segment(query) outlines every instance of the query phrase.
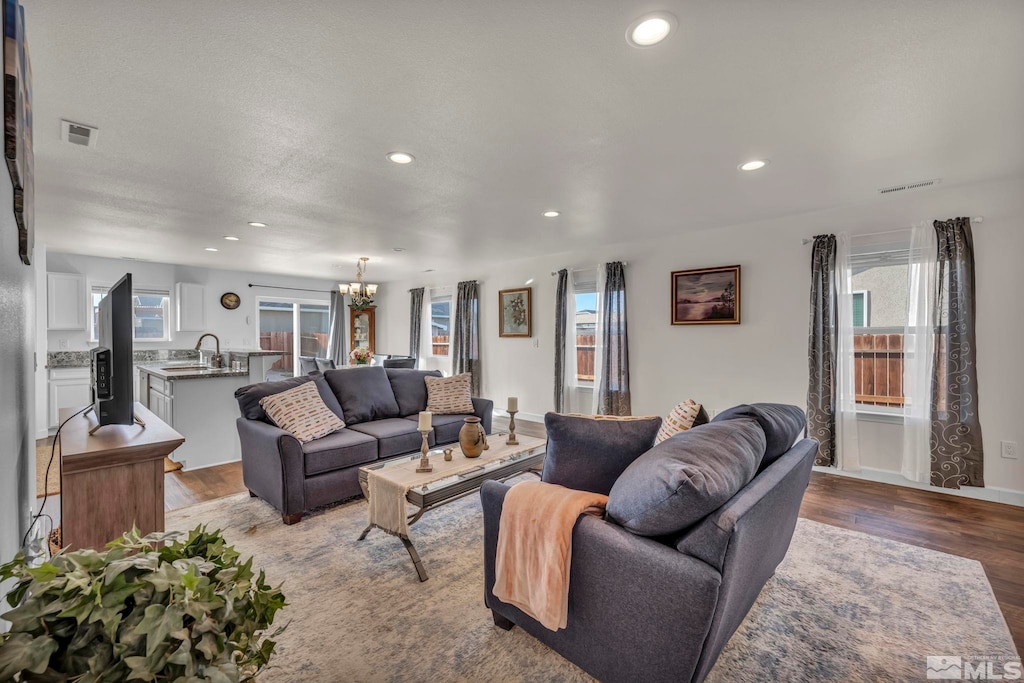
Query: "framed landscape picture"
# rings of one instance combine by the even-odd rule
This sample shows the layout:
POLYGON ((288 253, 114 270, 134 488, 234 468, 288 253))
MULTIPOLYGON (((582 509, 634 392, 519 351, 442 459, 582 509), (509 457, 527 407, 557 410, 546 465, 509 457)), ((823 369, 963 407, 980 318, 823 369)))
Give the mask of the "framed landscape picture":
POLYGON ((676 271, 671 273, 671 283, 672 325, 713 324, 739 324, 741 296, 740 265, 676 271))
POLYGON ((532 287, 499 291, 499 337, 532 337, 532 287))

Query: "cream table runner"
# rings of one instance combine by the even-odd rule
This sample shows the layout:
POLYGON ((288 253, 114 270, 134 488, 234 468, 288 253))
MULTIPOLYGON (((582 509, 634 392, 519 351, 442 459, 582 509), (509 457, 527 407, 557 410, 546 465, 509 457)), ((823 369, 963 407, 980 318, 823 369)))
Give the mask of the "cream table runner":
POLYGON ((519 436, 520 444, 511 446, 505 443, 506 434, 488 436, 489 449, 477 458, 466 458, 457 443, 450 445, 453 449, 453 461, 444 461, 441 450, 430 452, 430 462, 434 471, 426 473, 417 473, 415 469, 419 466, 420 455, 403 456, 404 460, 399 464, 391 463, 381 469, 367 469, 367 480, 369 501, 369 523, 391 534, 408 538, 407 494, 411 489, 473 470, 490 463, 505 460, 520 453, 533 450, 545 444, 546 440, 529 437, 519 436))

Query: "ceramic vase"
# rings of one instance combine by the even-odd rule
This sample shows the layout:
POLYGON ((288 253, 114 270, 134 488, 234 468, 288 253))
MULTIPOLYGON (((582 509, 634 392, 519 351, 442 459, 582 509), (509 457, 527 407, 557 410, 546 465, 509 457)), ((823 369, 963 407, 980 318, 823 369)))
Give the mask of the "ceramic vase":
POLYGON ((486 440, 486 435, 478 417, 466 417, 459 434, 459 441, 460 447, 466 458, 478 458, 487 447, 486 440))

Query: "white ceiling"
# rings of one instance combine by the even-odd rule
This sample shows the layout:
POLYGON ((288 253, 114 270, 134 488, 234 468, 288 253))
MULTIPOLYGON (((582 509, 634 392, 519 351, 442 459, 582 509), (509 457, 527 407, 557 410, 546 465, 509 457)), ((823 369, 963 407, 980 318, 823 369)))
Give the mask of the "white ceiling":
POLYGON ((885 201, 875 191, 886 185, 941 176, 947 185, 1024 174, 1024 5, 1020 0, 717 0, 408 0, 173 2, 23 0, 32 59, 37 237, 55 250, 216 267, 350 279, 357 256, 372 256, 368 280, 384 281, 469 259, 498 260, 734 224, 856 202, 885 201), (650 10, 670 10, 680 27, 665 43, 643 50, 628 46, 623 33, 632 20, 650 10), (99 127, 98 147, 91 150, 60 141, 60 118, 99 127), (417 162, 398 167, 383 158, 391 150, 411 151, 417 162), (772 159, 763 171, 741 174, 736 165, 751 158, 772 159), (540 216, 550 207, 563 212, 556 220, 540 216), (270 228, 250 228, 249 220, 266 221, 270 228))

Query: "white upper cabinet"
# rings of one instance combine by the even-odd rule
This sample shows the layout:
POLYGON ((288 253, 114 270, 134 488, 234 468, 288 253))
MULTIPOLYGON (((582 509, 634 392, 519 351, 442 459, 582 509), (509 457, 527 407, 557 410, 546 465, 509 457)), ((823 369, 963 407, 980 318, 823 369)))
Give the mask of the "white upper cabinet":
POLYGON ((206 329, 205 301, 205 288, 201 285, 190 283, 177 283, 176 288, 177 322, 177 331, 202 331, 206 329))
POLYGON ((49 330, 85 330, 87 326, 86 282, 84 276, 78 274, 58 273, 47 273, 47 326, 49 330))

